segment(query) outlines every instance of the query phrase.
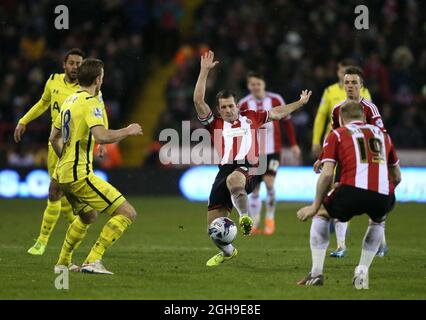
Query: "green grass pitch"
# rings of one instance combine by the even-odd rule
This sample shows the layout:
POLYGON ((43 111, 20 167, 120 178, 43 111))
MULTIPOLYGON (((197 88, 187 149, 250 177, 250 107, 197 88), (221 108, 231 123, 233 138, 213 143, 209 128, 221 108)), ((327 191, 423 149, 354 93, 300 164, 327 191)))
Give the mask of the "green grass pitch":
MULTIPOLYGON (((104 264, 116 274, 111 276, 79 274, 70 274, 69 290, 55 290, 53 266, 56 262, 67 226, 65 219, 61 217, 43 256, 31 256, 26 253, 38 233, 41 217, 45 204, 45 200, 0 200, 0 241, 1 299, 426 299, 426 206, 422 204, 398 204, 389 217, 387 224, 387 239, 391 250, 385 258, 375 260, 370 271, 370 290, 355 290, 351 283, 354 268, 359 258, 361 241, 367 227, 367 216, 358 217, 352 220, 347 241, 349 256, 343 259, 326 258, 325 271, 325 285, 321 287, 300 287, 295 284, 310 270, 309 223, 298 222, 295 213, 302 204, 290 203, 279 203, 277 210, 277 233, 272 236, 237 237, 235 244, 239 251, 238 257, 216 268, 207 268, 204 263, 217 251, 206 234, 206 203, 191 203, 181 198, 128 198, 139 213, 138 219, 116 244, 109 249, 104 258, 104 264)), ((108 216, 101 215, 88 232, 88 236, 74 255, 74 262, 80 265, 93 244, 108 216)), ((335 247, 335 235, 332 234, 329 251, 335 247)), ((235 212, 231 217, 237 221, 235 212)))

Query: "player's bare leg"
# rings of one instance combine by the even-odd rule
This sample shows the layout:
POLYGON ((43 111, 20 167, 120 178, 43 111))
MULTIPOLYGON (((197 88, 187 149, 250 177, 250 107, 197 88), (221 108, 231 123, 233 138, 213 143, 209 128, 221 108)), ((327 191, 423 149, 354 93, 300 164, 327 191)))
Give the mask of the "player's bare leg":
POLYGON ((35 243, 32 247, 28 249, 27 253, 34 255, 43 255, 44 252, 51 234, 55 226, 60 215, 61 209, 61 197, 63 197, 63 194, 58 183, 52 179, 50 183, 49 188, 47 204, 46 208, 43 214, 42 222, 39 235, 35 243))
MULTIPOLYGON (((226 261, 231 259, 237 255, 237 249, 231 244, 224 245, 217 242, 213 241, 214 243, 221 251, 207 261, 206 266, 212 267, 217 266, 221 264, 226 261)), ((207 214, 207 232, 211 223, 216 219, 222 217, 229 217, 229 212, 226 208, 222 207, 214 210, 209 210, 207 214)))
POLYGON ((318 213, 312 220, 310 232, 310 243, 312 258, 312 268, 310 273, 303 279, 298 282, 299 285, 311 285, 316 286, 323 285, 324 281, 323 273, 324 263, 325 258, 327 249, 329 244, 329 227, 330 219, 325 209, 322 207, 318 212, 318 213))
POLYGON ((259 227, 260 219, 261 215, 262 203, 259 192, 260 190, 260 183, 256 185, 256 186, 252 193, 250 194, 249 199, 249 214, 250 216, 253 220, 253 225, 251 233, 253 235, 262 233, 262 231, 259 227))
POLYGON ((81 211, 74 221, 69 225, 62 248, 60 254, 57 264, 55 266, 55 272, 60 269, 67 268, 71 271, 79 271, 79 268, 71 262, 73 253, 78 247, 86 236, 87 231, 90 226, 95 220, 98 214, 95 210, 91 210, 86 212, 81 211))
POLYGON ((275 178, 273 175, 268 175, 268 174, 263 177, 267 189, 266 208, 265 223, 264 234, 268 235, 272 235, 275 231, 275 215, 276 205, 275 190, 274 186, 275 178))
POLYGON ((244 235, 249 235, 251 231, 253 224, 253 220, 248 214, 248 196, 245 188, 247 180, 246 175, 239 171, 236 170, 227 176, 226 183, 227 187, 230 193, 232 202, 238 213, 240 217, 239 222, 240 229, 244 235))
POLYGON ((103 266, 102 259, 105 251, 119 239, 127 228, 135 221, 137 214, 133 206, 128 201, 124 201, 115 211, 110 219, 103 228, 100 235, 95 244, 92 248, 83 265, 82 264, 81 272, 89 273, 108 274, 114 274, 109 271, 103 266))
POLYGON ((363 240, 360 261, 358 265, 355 270, 354 274, 353 283, 357 289, 368 289, 369 284, 368 279, 369 268, 378 250, 384 235, 384 229, 385 225, 384 222, 375 222, 370 219, 366 233, 363 240))

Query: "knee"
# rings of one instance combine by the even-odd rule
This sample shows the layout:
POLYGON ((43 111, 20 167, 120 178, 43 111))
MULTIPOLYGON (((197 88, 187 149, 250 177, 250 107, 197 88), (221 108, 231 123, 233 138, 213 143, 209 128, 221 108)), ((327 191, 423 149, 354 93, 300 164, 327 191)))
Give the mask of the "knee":
POLYGON ((123 215, 133 222, 136 220, 137 214, 137 213, 134 207, 129 204, 122 209, 124 210, 121 210, 120 214, 123 215))
POLYGON ((228 176, 226 180, 226 183, 229 190, 240 187, 244 187, 245 185, 246 178, 245 177, 241 172, 235 171, 229 175, 228 176))
POLYGON ((53 181, 50 184, 49 188, 48 199, 51 201, 56 201, 60 200, 62 196, 62 192, 58 183, 57 183, 53 181))
POLYGON ((84 224, 92 224, 95 220, 98 214, 98 212, 94 210, 91 210, 91 211, 84 213, 80 213, 79 216, 81 220, 84 224))

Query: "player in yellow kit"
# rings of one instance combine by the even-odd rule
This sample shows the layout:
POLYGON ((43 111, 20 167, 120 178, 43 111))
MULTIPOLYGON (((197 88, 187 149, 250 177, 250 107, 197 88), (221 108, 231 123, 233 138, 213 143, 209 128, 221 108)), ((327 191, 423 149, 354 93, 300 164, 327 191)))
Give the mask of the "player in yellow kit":
POLYGON ((136 211, 116 188, 93 174, 93 149, 95 142, 105 144, 117 142, 128 136, 143 134, 139 124, 132 124, 125 128, 118 130, 109 130, 105 127, 102 103, 98 97, 103 78, 103 62, 97 59, 85 59, 79 68, 77 76, 81 89, 67 98, 61 108, 60 115, 55 119, 49 140, 59 159, 52 178, 60 185, 60 191, 64 193, 78 216, 68 228, 59 259, 55 267, 55 271, 66 267, 75 272, 76 266, 71 263, 73 252, 83 240, 90 225, 99 212, 105 212, 111 216, 110 220, 105 225, 98 239, 81 267, 81 272, 105 274, 113 274, 103 266, 102 258, 107 248, 117 241, 136 218, 136 211))
MULTIPOLYGON (((347 97, 343 83, 346 68, 355 65, 355 62, 351 59, 343 59, 338 64, 337 74, 338 78, 338 82, 329 86, 324 90, 314 123, 312 145, 312 153, 315 158, 318 158, 322 150, 323 135, 325 138, 331 130, 331 119, 333 107, 348 98, 347 97), (328 124, 325 132, 323 131, 328 121, 328 124)), ((348 223, 346 222, 340 222, 336 220, 335 223, 335 228, 337 243, 337 249, 330 254, 333 257, 339 258, 346 256, 346 251, 345 240, 348 223)), ((360 91, 360 96, 370 101, 371 101, 371 96, 367 88, 362 87, 360 91)))
MULTIPOLYGON (((82 63, 84 54, 80 49, 75 48, 68 51, 65 55, 63 63, 64 74, 52 74, 47 80, 44 91, 41 98, 19 121, 14 133, 15 142, 19 142, 26 130, 27 125, 39 117, 49 109, 51 114, 52 123, 59 113, 60 107, 64 101, 69 95, 74 93, 80 88, 77 79, 77 68, 82 63)), ((51 181, 46 209, 45 209, 39 235, 35 243, 27 252, 33 255, 41 255, 44 253, 47 243, 61 212, 62 212, 70 224, 75 218, 70 205, 64 197, 58 197, 58 185, 53 181, 51 181)), ((58 159, 49 142, 48 147, 48 159, 47 163, 49 175, 52 176, 55 167, 58 159)), ((100 147, 101 156, 104 151, 104 147, 100 147)), ((107 121, 106 114, 104 112, 106 121, 107 121)))

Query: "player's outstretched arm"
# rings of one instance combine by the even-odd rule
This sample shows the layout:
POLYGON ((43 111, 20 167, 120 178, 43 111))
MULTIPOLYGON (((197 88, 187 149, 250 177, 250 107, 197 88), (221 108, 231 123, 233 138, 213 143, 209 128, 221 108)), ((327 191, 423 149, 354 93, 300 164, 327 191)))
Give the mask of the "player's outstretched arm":
POLYGON ((46 101, 42 99, 41 99, 19 120, 14 132, 14 139, 16 143, 20 142, 24 133, 25 133, 27 124, 41 116, 49 107, 49 101, 46 101))
POLYGON ((205 118, 210 114, 211 110, 209 106, 205 101, 206 84, 209 71, 215 67, 219 62, 214 60, 214 52, 210 51, 201 56, 200 71, 195 88, 193 98, 194 103, 196 111, 200 119, 201 118, 205 118))
POLYGON ((94 137, 96 142, 100 144, 108 144, 118 142, 127 137, 130 136, 142 135, 143 134, 141 126, 135 123, 128 126, 128 127, 117 130, 106 129, 103 125, 99 125, 91 128, 91 131, 94 137))
POLYGON ((50 135, 49 140, 55 152, 59 158, 61 157, 63 148, 63 142, 61 138, 62 135, 60 130, 53 126, 50 135))
POLYGON ((303 90, 298 101, 288 104, 279 106, 272 108, 269 112, 269 120, 279 120, 285 117, 301 107, 307 103, 313 91, 303 90))
POLYGON ((314 202, 309 206, 304 207, 297 212, 297 216, 300 220, 305 221, 309 218, 316 215, 322 204, 322 202, 328 191, 333 180, 335 163, 333 162, 325 162, 320 176, 317 183, 316 194, 314 202))

